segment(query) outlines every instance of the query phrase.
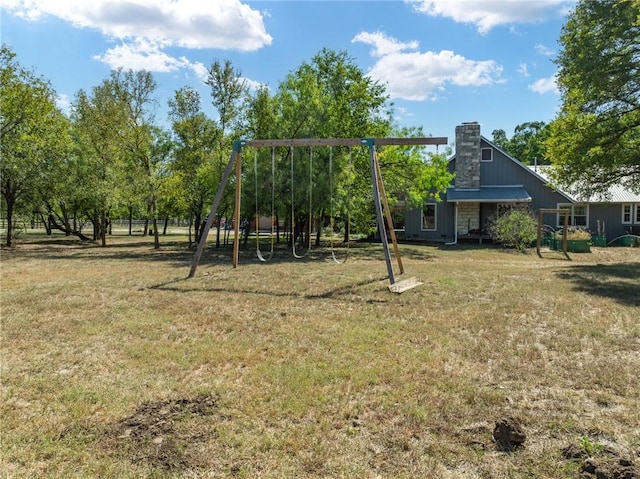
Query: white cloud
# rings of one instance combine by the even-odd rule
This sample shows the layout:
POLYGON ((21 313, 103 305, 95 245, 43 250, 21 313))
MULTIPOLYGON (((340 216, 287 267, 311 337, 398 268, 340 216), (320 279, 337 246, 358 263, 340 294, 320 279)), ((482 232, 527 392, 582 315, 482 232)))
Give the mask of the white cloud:
POLYGON ((407 49, 414 50, 419 47, 419 43, 416 41, 412 41, 408 43, 403 43, 393 38, 388 36, 382 32, 376 32, 372 33, 366 32, 361 32, 352 39, 352 42, 361 42, 373 46, 374 48, 372 55, 376 57, 380 57, 391 54, 398 53, 407 49))
POLYGON ((196 76, 198 78, 204 82, 208 77, 208 69, 205 65, 200 62, 189 62, 184 57, 180 59, 183 60, 188 68, 191 69, 196 76))
POLYGON ((244 51, 252 51, 271 44, 272 38, 266 31, 261 13, 238 0, 56 0, 0 0, 0 5, 6 12, 35 22, 46 16, 56 17, 71 24, 77 28, 86 28, 98 31, 110 39, 120 41, 117 45, 100 54, 93 56, 94 59, 105 63, 112 69, 120 68, 164 73, 190 69, 203 82, 207 77, 209 71, 202 63, 190 61, 184 56, 178 58, 167 53, 168 47, 178 47, 190 49, 228 49, 244 51))
POLYGON ((119 68, 137 70, 146 70, 156 72, 171 72, 188 66, 189 62, 184 59, 178 59, 167 54, 163 51, 160 45, 143 39, 139 39, 133 42, 124 43, 109 49, 103 54, 92 57, 107 64, 113 69, 119 68))
POLYGON ((528 88, 533 91, 540 94, 551 93, 559 93, 555 75, 547 78, 542 78, 537 80, 532 84, 528 88))
POLYGON ((528 71, 528 67, 527 63, 522 63, 518 66, 517 71, 521 76, 525 77, 529 77, 530 75, 528 71))
POLYGON ((233 49, 245 51, 253 51, 271 43, 272 37, 266 32, 261 13, 244 4, 239 0, 217 0, 213 1, 191 0, 62 0, 1 0, 3 8, 16 15, 32 20, 36 20, 43 16, 54 16, 70 23, 79 28, 88 28, 99 31, 107 36, 124 41, 139 40, 143 39, 164 47, 173 46, 198 49, 202 48, 233 49))
POLYGON ((248 90, 255 91, 259 89, 259 88, 265 86, 265 84, 256 81, 245 77, 241 78, 245 83, 245 85, 250 89, 248 90))
POLYGON ((351 42, 362 42, 373 46, 372 56, 379 58, 367 75, 387 86, 387 91, 391 97, 417 101, 435 99, 437 92, 444 90, 446 84, 461 86, 477 86, 493 84, 500 81, 502 67, 492 60, 478 61, 468 59, 451 51, 443 50, 438 53, 429 51, 425 52, 413 51, 406 52, 403 50, 414 50, 418 46, 417 42, 402 43, 381 33, 370 33, 362 32, 355 36, 351 42))
POLYGON ((554 50, 544 45, 540 44, 536 44, 535 47, 535 51, 539 54, 546 56, 552 56, 556 53, 555 52, 554 50))
POLYGON ((65 114, 68 115, 71 109, 71 103, 67 94, 60 94, 56 97, 55 102, 56 106, 65 114))
POLYGON ((405 0, 406 3, 413 4, 416 11, 431 16, 440 16, 452 19, 457 22, 474 24, 480 34, 487 34, 493 27, 517 23, 530 23, 544 20, 550 16, 563 16, 569 5, 575 4, 575 0, 503 0, 499 1, 493 0, 405 0))

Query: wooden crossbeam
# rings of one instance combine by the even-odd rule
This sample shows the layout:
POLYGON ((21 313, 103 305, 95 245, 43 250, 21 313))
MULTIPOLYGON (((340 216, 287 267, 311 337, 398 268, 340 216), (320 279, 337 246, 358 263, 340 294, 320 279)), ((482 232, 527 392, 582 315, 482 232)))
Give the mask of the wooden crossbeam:
MULTIPOLYGON (((352 138, 312 139, 276 139, 254 140, 241 140, 241 146, 246 147, 281 147, 322 146, 352 146, 367 145, 367 139, 357 138, 352 138)), ((443 145, 448 143, 448 137, 420 137, 418 138, 381 138, 371 139, 376 146, 389 145, 443 145)))

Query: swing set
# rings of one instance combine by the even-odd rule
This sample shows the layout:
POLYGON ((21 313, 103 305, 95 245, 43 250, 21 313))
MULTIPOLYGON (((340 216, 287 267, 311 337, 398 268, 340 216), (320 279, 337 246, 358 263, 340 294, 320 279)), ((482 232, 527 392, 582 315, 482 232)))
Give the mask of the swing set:
MULTIPOLYGON (((236 141, 221 180, 195 254, 188 277, 194 277, 206 243, 208 233, 212 226, 215 216, 234 165, 236 169, 234 221, 234 238, 232 264, 234 269, 238 266, 240 231, 240 216, 242 165, 242 149, 250 147, 256 148, 265 147, 272 147, 271 164, 272 176, 271 211, 272 215, 271 230, 271 250, 265 257, 259 247, 257 192, 256 187, 256 226, 257 256, 260 261, 268 261, 272 257, 274 249, 273 221, 275 205, 275 194, 273 186, 275 182, 275 147, 289 147, 291 158, 291 232, 295 227, 295 219, 293 203, 294 165, 293 153, 295 147, 310 147, 309 194, 310 207, 309 212, 310 217, 307 223, 307 235, 311 234, 311 204, 313 181, 313 147, 356 146, 364 146, 368 148, 372 183, 373 196, 377 220, 377 226, 383 249, 389 280, 389 291, 399 293, 423 284, 413 277, 396 282, 387 233, 385 226, 386 221, 399 273, 403 275, 404 271, 387 197, 376 152, 376 146, 395 145, 403 146, 444 145, 449 141, 446 137, 423 137, 421 138, 356 138, 241 140, 236 141)), ((333 166, 332 149, 330 149, 329 160, 329 178, 331 202, 330 209, 331 226, 333 226, 333 166)), ((299 258, 306 256, 311 248, 311 240, 308 236, 309 246, 306 252, 299 254, 295 248, 295 239, 292 240, 294 257, 299 258)), ((257 149, 254 158, 254 172, 257 178, 257 149)), ((337 259, 332 245, 332 257, 336 263, 345 262, 337 259)))

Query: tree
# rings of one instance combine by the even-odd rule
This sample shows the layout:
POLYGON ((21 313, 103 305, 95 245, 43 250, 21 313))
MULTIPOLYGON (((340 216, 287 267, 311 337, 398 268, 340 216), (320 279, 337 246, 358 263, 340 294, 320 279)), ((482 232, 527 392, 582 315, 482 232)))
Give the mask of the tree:
POLYGON ((162 159, 162 155, 154 156, 154 152, 159 152, 163 147, 153 150, 157 140, 161 138, 161 133, 153 126, 153 108, 155 101, 153 94, 156 88, 156 83, 151 73, 143 70, 135 72, 131 70, 125 72, 118 70, 111 72, 111 76, 108 82, 112 87, 118 107, 122 110, 122 117, 125 123, 118 130, 123 159, 133 174, 132 178, 144 178, 141 193, 145 201, 147 212, 147 220, 152 222, 155 249, 159 249, 158 216, 158 179, 159 175, 158 162, 162 159))
POLYGON ((492 141, 493 143, 507 152, 509 151, 509 140, 506 133, 503 129, 497 129, 492 131, 492 141))
POLYGON ((55 104, 55 94, 48 82, 21 67, 15 59, 15 54, 7 47, 3 45, 0 49, 0 189, 3 206, 6 210, 7 230, 6 246, 12 247, 14 214, 19 211, 31 213, 28 209, 33 208, 34 195, 45 181, 53 181, 53 177, 42 176, 46 165, 52 166, 66 156, 68 147, 68 123, 55 104))
POLYGON ((176 91, 173 98, 169 102, 169 114, 171 119, 175 145, 173 162, 170 166, 174 178, 173 183, 179 185, 186 207, 189 220, 189 246, 192 246, 192 226, 195 226, 195 239, 201 234, 202 216, 214 193, 214 156, 219 133, 214 122, 206 117, 201 110, 201 100, 198 92, 188 86, 176 91))
MULTIPOLYGON (((246 205, 247 216, 252 216, 257 212, 275 216, 277 241, 280 241, 279 219, 285 212, 283 208, 282 189, 277 187, 286 179, 285 169, 281 167, 282 154, 264 149, 255 150, 254 164, 255 168, 249 170, 246 175, 247 183, 250 201, 242 203, 246 205)), ((277 138, 277 118, 275 98, 270 95, 268 87, 263 85, 259 87, 249 99, 247 107, 247 129, 249 137, 255 139, 277 138)))
MULTIPOLYGON (((346 53, 323 49, 308 63, 304 63, 281 83, 275 98, 277 113, 277 136, 283 138, 385 137, 391 130, 391 122, 384 85, 374 81, 365 74, 346 53)), ((288 180, 282 183, 283 190, 288 191, 293 187, 295 195, 292 206, 296 212, 296 224, 300 226, 298 233, 308 229, 306 223, 310 215, 320 218, 330 205, 328 174, 328 157, 330 153, 327 148, 314 149, 313 198, 309 201, 309 151, 297 150, 294 166, 294 185, 288 180), (310 202, 315 211, 309 211, 310 202)), ((341 202, 339 214, 345 219, 349 208, 351 212, 367 211, 371 200, 371 181, 368 157, 359 147, 350 152, 346 149, 333 150, 334 181, 337 190, 350 191, 350 209, 346 201, 341 202), (353 169, 347 168, 350 161, 353 169)), ((351 215, 357 227, 368 228, 370 215, 360 219, 351 215)), ((306 242, 310 239, 294 233, 306 242)))
MULTIPOLYGON (((387 146, 379 152, 378 157, 385 184, 385 188, 391 208, 399 200, 404 201, 405 208, 421 208, 427 200, 433 197, 440 201, 440 194, 444 192, 453 180, 455 175, 449 172, 447 154, 437 154, 427 151, 422 147, 387 146)), ((392 132, 391 136, 405 138, 426 136, 420 128, 396 127, 392 132)))
POLYGON ((493 142, 512 156, 525 164, 531 165, 538 164, 548 164, 546 149, 546 141, 549 136, 549 125, 541 121, 534 121, 520 124, 515 127, 513 135, 510 140, 502 129, 492 131, 493 138, 493 142))
MULTIPOLYGON (((91 221, 94 227, 94 240, 100 239, 102 247, 106 246, 107 223, 110 212, 116 207, 121 196, 122 185, 130 184, 124 174, 121 143, 122 130, 126 125, 124 111, 118 103, 112 82, 104 80, 102 84, 93 88, 89 94, 82 89, 78 92, 73 103, 72 114, 72 129, 74 140, 74 157, 77 186, 76 194, 81 193, 76 198, 80 203, 79 207, 91 221)), ((50 217, 55 214, 55 209, 51 208, 50 217)))
POLYGON ((581 0, 569 15, 561 33, 560 41, 562 49, 556 61, 558 68, 557 79, 562 96, 562 109, 551 125, 550 137, 547 142, 548 154, 555 168, 555 175, 560 184, 574 188, 575 192, 584 194, 605 193, 611 185, 619 183, 633 191, 640 192, 640 1, 604 0, 599 1, 581 0))
MULTIPOLYGON (((221 179, 228 159, 231 153, 233 141, 239 139, 242 135, 243 126, 241 122, 247 93, 247 87, 246 82, 243 78, 240 71, 234 68, 230 60, 226 60, 223 65, 216 59, 209 69, 206 84, 210 86, 213 106, 218 113, 217 125, 218 129, 217 142, 217 160, 214 167, 214 173, 218 184, 221 179)), ((220 207, 219 218, 223 217, 229 207, 229 201, 224 201, 220 207)), ((221 222, 217 221, 216 247, 220 247, 220 230, 221 222)), ((234 186, 230 182, 229 189, 234 186)), ((233 181, 242 181, 237 178, 233 181)))

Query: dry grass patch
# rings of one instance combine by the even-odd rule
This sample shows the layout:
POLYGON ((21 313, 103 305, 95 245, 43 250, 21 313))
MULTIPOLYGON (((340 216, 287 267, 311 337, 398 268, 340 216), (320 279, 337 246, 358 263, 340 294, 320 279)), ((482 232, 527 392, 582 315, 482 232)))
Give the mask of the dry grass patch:
POLYGON ((388 292, 380 245, 353 244, 348 262, 336 266, 327 250, 315 250, 301 262, 279 249, 271 263, 260 264, 249 249, 243 250, 239 269, 230 268, 230 250, 206 250, 196 278, 186 280, 192 256, 181 237, 170 238, 157 252, 146 239, 119 237, 105 249, 58 238, 32 237, 12 250, 2 250, 2 456, 0 468, 3 477, 266 477, 381 477, 578 478, 583 459, 562 455, 568 444, 594 444, 593 455, 607 446, 619 456, 637 462, 640 445, 640 393, 637 376, 640 365, 640 249, 595 247, 591 254, 573 254, 570 262, 551 252, 544 258, 492 248, 401 245, 407 274, 418 277, 425 285, 396 296, 388 292), (523 449, 502 453, 491 438, 495 421, 512 415, 528 435, 523 449))

